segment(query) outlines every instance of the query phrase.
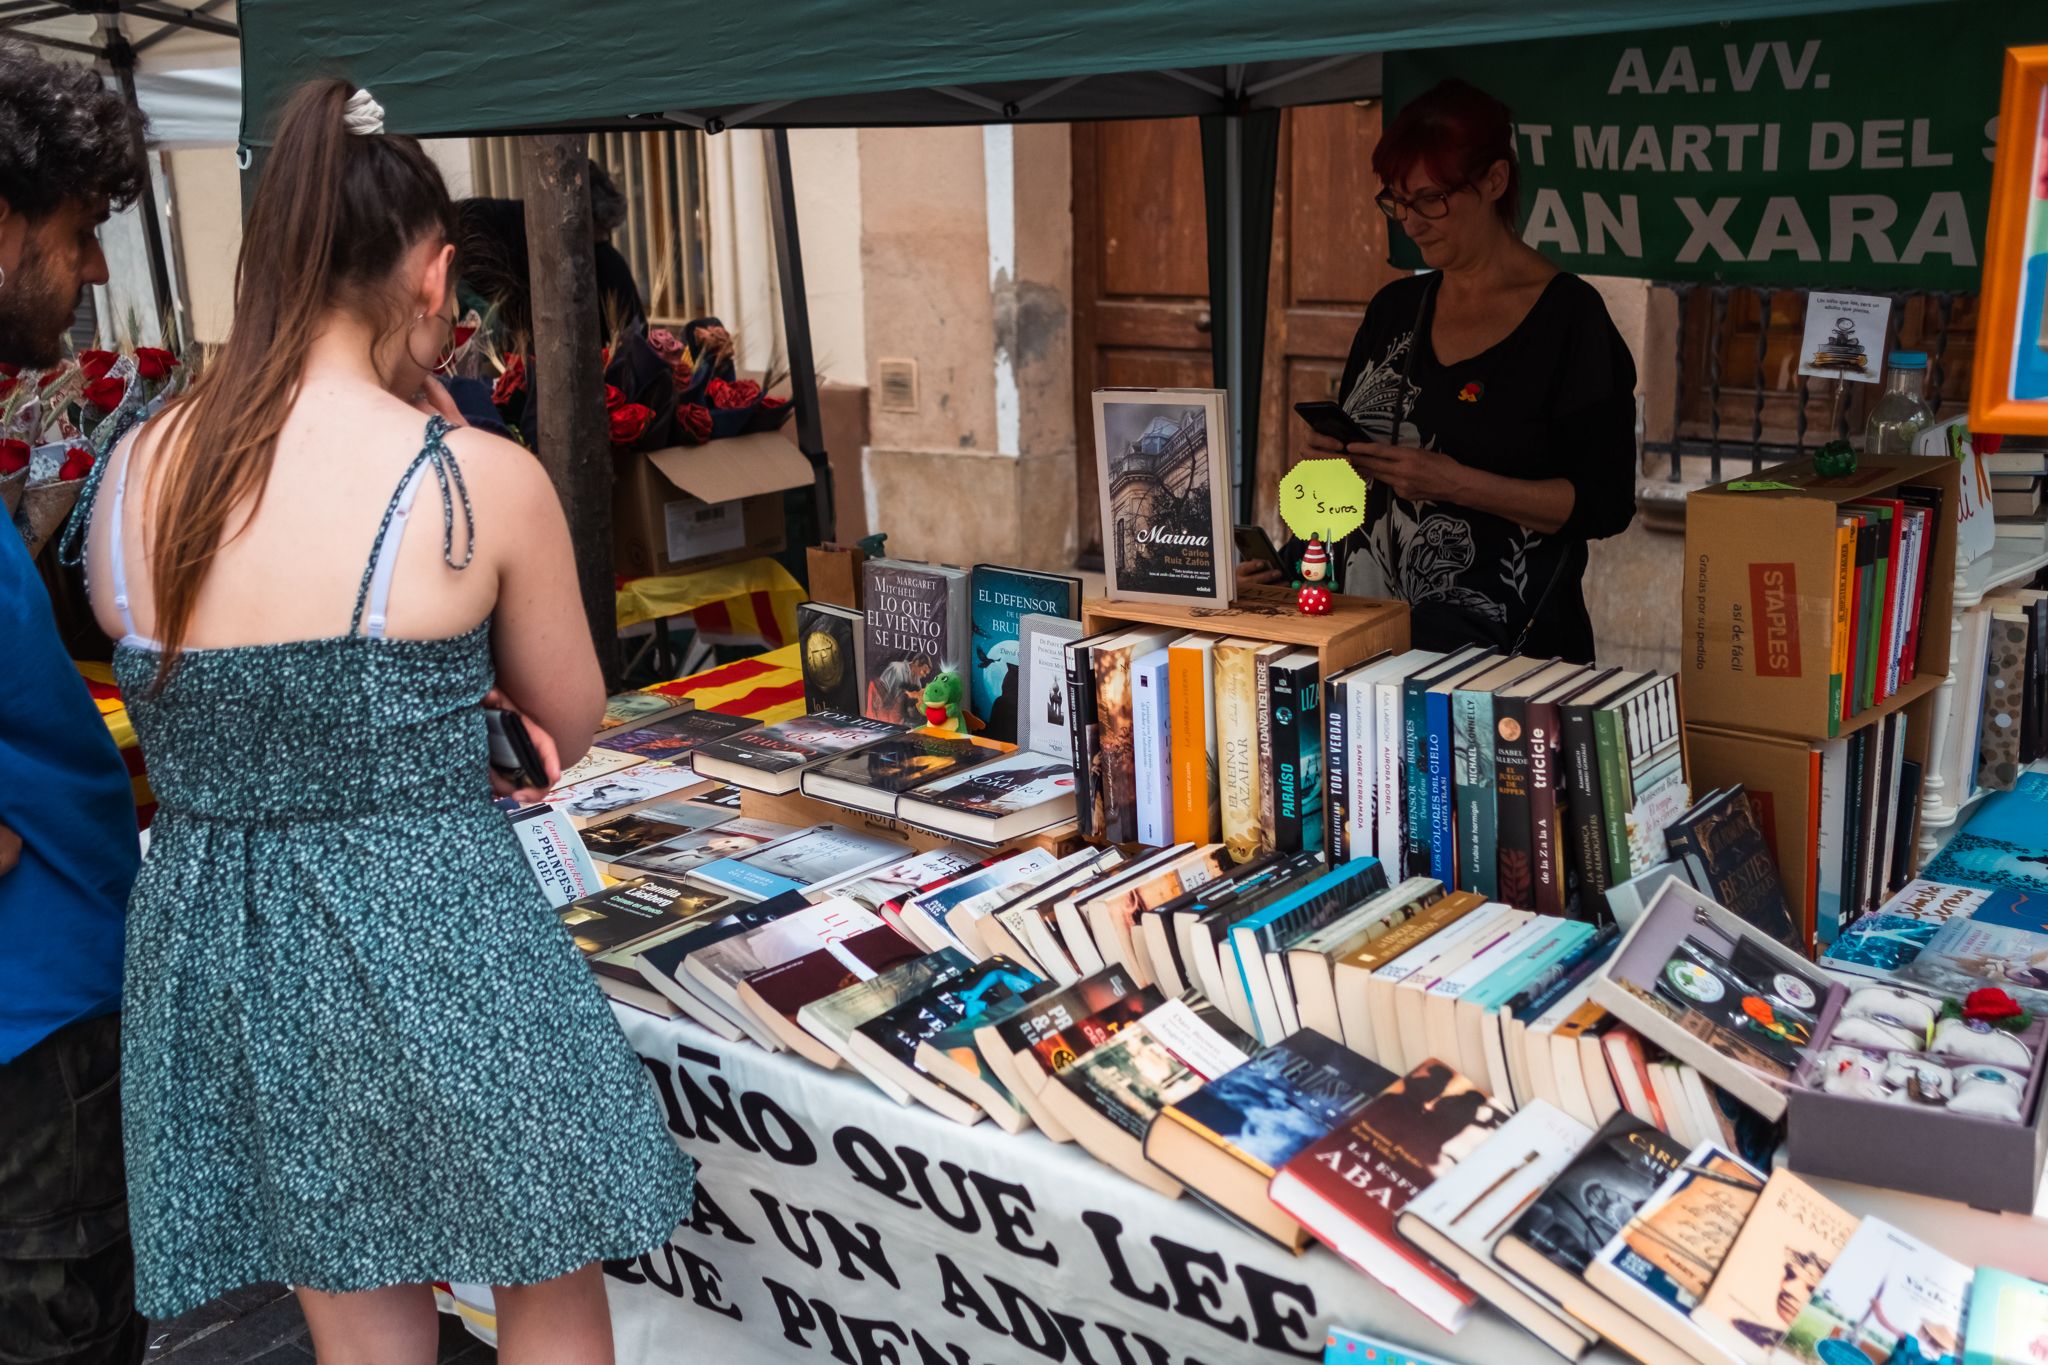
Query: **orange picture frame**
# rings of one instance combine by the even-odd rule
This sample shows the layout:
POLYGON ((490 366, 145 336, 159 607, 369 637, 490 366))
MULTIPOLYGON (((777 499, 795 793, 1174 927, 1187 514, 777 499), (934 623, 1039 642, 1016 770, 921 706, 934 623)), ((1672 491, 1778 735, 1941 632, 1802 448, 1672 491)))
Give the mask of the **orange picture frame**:
POLYGON ((2048 387, 2041 379, 2048 371, 2048 45, 2007 49, 1981 282, 1980 313, 1968 419, 1972 431, 2016 435, 2048 435, 2048 387))

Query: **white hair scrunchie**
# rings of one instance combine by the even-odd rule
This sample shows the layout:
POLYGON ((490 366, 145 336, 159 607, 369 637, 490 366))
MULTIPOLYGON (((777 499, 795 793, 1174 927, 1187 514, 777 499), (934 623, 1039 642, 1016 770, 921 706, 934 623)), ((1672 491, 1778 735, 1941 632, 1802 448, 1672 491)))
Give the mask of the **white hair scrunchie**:
POLYGON ((344 122, 347 132, 356 135, 376 135, 385 132, 385 110, 367 89, 357 89, 348 99, 344 112, 344 122))

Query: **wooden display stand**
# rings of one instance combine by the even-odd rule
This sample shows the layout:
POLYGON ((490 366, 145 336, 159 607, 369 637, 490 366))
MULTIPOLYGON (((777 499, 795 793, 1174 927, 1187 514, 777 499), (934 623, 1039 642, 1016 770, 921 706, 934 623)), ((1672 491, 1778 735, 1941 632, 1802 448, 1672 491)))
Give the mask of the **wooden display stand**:
POLYGON ((1127 625, 1164 625, 1221 637, 1234 636, 1313 649, 1319 654, 1319 676, 1325 680, 1334 673, 1383 652, 1399 653, 1409 649, 1409 607, 1402 602, 1333 594, 1331 613, 1317 617, 1300 614, 1293 589, 1257 586, 1239 590, 1238 599, 1227 607, 1151 603, 1112 599, 1086 602, 1083 613, 1084 633, 1090 635, 1127 625))
POLYGON ((770 794, 741 789, 741 812, 744 817, 803 827, 832 824, 880 837, 906 842, 912 851, 920 853, 951 846, 979 848, 990 847, 991 851, 1014 852, 1040 847, 1060 857, 1078 849, 1085 843, 1072 820, 1001 846, 983 846, 971 840, 926 830, 901 821, 808 796, 797 790, 784 794, 770 794))

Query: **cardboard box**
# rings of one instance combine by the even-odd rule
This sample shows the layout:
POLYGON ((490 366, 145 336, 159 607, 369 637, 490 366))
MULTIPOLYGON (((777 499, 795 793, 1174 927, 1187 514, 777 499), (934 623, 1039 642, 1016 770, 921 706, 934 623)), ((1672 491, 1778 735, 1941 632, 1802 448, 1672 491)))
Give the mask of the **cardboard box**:
POLYGON ((1939 687, 1948 670, 1960 467, 1954 459, 1865 455, 1856 474, 1830 478, 1817 475, 1810 459, 1770 469, 1734 482, 1768 481, 1791 488, 1736 492, 1726 483, 1695 492, 1687 500, 1680 679, 1684 713, 1692 722, 1820 740, 1864 722, 1881 709, 1906 703, 1939 687), (1835 606, 1835 525, 1840 503, 1883 495, 1904 484, 1937 488, 1943 500, 1934 521, 1913 678, 1890 699, 1845 722, 1830 717, 1830 683, 1835 606))
MULTIPOLYGON (((1742 784, 1757 809, 1767 843, 1778 866, 1787 903, 1812 952, 1818 953, 1813 912, 1818 891, 1817 843, 1821 813, 1818 808, 1821 749, 1830 741, 1801 739, 1695 724, 1688 719, 1684 727, 1688 778, 1695 797, 1716 788, 1742 784)), ((1906 704, 1905 757, 1924 765, 1929 744, 1932 696, 1924 692, 1906 704)), ((1881 708, 1857 719, 1856 729, 1886 713, 1881 708)), ((1916 800, 1911 830, 1917 841, 1921 811, 1916 800)), ((1917 871, 1917 856, 1910 863, 1917 871)))
POLYGON ((862 567, 866 555, 857 547, 835 544, 828 544, 807 548, 808 588, 811 600, 839 606, 852 610, 861 610, 862 567))
POLYGON ((613 498, 615 572, 626 577, 687 572, 774 554, 785 546, 785 529, 781 491, 813 482, 813 470, 803 453, 780 432, 763 432, 620 458, 613 498))

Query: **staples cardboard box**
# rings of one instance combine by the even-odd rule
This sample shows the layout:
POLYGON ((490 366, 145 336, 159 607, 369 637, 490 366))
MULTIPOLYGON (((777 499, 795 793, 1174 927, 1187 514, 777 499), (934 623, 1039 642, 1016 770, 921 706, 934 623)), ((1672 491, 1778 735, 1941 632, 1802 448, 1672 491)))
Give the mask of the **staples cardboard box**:
POLYGON ((1954 459, 1863 455, 1857 473, 1823 478, 1806 459, 1695 492, 1687 500, 1680 678, 1685 716, 1690 722, 1823 740, 1864 718, 1830 718, 1835 618, 1835 527, 1840 503, 1885 495, 1903 484, 1936 489, 1942 500, 1934 522, 1912 680, 1872 711, 1907 703, 1939 686, 1948 671, 1960 467, 1954 459), (1761 481, 1791 486, 1760 491, 1739 491, 1730 484, 1761 481))
POLYGON ((763 432, 717 440, 693 447, 678 447, 620 458, 613 498, 615 572, 627 577, 684 572, 775 554, 786 542, 781 490, 807 485, 814 479, 809 460, 780 432, 763 432))

